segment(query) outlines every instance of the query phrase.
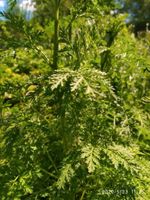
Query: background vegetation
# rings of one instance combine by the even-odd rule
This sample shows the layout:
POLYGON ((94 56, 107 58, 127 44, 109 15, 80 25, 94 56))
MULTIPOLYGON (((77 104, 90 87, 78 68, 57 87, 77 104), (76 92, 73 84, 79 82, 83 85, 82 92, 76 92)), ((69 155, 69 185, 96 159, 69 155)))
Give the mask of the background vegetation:
POLYGON ((149 132, 150 128, 150 78, 149 31, 144 31, 144 37, 136 38, 129 28, 128 30, 125 23, 126 16, 115 10, 119 8, 114 1, 99 1, 95 0, 65 1, 61 0, 49 1, 36 1, 37 8, 34 19, 26 20, 24 14, 18 11, 15 4, 10 3, 11 9, 2 14, 7 20, 0 22, 0 56, 1 60, 0 67, 0 178, 0 196, 2 200, 32 200, 36 199, 61 200, 132 200, 149 200, 150 196, 149 186, 150 182, 150 152, 149 148, 150 142, 149 132))

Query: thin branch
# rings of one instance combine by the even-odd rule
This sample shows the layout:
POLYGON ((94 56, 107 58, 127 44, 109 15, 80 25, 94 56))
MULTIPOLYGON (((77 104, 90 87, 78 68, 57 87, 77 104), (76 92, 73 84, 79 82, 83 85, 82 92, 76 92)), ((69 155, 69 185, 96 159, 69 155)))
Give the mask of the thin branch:
POLYGON ((58 173, 58 170, 50 154, 49 153, 48 151, 47 153, 48 157, 52 164, 56 172, 58 173))
POLYGON ((86 190, 84 188, 84 192, 83 190, 81 197, 80 198, 80 200, 83 200, 86 190))
POLYGON ((56 179, 58 179, 58 177, 53 174, 42 168, 41 167, 41 171, 42 171, 52 177, 56 179))

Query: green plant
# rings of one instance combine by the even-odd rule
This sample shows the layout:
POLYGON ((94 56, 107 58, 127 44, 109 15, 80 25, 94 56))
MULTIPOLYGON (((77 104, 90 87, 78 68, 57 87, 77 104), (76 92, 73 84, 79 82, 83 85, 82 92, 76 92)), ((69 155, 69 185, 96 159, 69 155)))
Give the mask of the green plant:
MULTIPOLYGON (((116 16, 110 15, 110 10, 115 7, 107 1, 93 1, 74 1, 69 15, 57 17, 53 20, 59 20, 59 29, 56 21, 42 29, 42 33, 37 36, 36 31, 42 27, 20 19, 24 22, 24 27, 19 27, 19 22, 17 18, 13 21, 15 15, 8 14, 9 25, 12 29, 18 25, 17 30, 22 43, 13 47, 16 51, 17 56, 23 59, 11 58, 12 46, 11 40, 14 33, 10 33, 10 37, 6 37, 6 45, 11 49, 1 52, 2 62, 0 100, 0 120, 1 124, 0 131, 0 179, 0 195, 2 199, 41 199, 64 200, 86 199, 94 200, 98 199, 113 200, 125 199, 148 200, 150 195, 149 186, 149 127, 149 102, 143 101, 149 98, 149 73, 145 73, 145 67, 149 65, 148 49, 144 46, 142 42, 138 43, 136 39, 129 33, 124 23, 124 17, 120 15, 116 16), (54 48, 48 49, 47 40, 49 31, 53 33, 49 42, 54 48), (24 64, 28 64, 28 71, 18 71, 24 64), (39 71, 35 73, 34 62, 39 71), (21 52, 26 46, 27 52, 21 52)), ((58 3, 55 12, 60 8, 58 3)))

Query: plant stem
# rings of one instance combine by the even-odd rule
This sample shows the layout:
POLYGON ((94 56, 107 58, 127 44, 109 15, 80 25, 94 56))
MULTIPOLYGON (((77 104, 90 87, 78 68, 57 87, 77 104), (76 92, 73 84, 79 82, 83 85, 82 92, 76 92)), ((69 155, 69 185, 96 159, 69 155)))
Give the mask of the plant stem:
POLYGON ((56 172, 58 173, 57 167, 56 166, 51 156, 47 150, 47 153, 48 157, 52 164, 56 172))
POLYGON ((60 1, 62 0, 56 0, 55 7, 55 14, 54 18, 55 16, 54 23, 54 41, 53 56, 53 68, 54 70, 58 68, 58 59, 59 43, 59 13, 60 1))
POLYGON ((81 198, 80 196, 80 200, 83 200, 86 190, 85 189, 82 193, 81 198))
POLYGON ((41 171, 42 171, 48 175, 56 179, 58 179, 58 177, 53 174, 42 168, 41 167, 41 171))

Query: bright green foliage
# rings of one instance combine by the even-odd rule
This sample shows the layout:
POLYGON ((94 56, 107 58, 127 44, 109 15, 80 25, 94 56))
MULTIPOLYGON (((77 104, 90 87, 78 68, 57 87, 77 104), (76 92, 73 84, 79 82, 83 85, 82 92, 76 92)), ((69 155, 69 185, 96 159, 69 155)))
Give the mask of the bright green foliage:
MULTIPOLYGON (((6 48, 1 51, 0 87, 0 181, 0 195, 2 200, 18 199, 33 200, 31 199, 69 200, 111 200, 133 200, 149 200, 150 196, 149 186, 150 182, 149 142, 150 118, 149 112, 150 106, 149 80, 150 76, 149 72, 145 70, 150 64, 149 50, 144 42, 136 40, 127 30, 124 23, 124 17, 120 15, 116 16, 110 15, 110 10, 115 7, 105 1, 88 1, 84 4, 80 1, 75 1, 70 10, 70 15, 60 15, 59 25, 57 70, 53 68, 54 43, 53 38, 53 21, 43 28, 39 25, 34 25, 30 22, 25 22, 23 18, 24 26, 16 29, 22 45, 13 46, 12 37, 13 33, 4 31, 6 48), (39 36, 35 32, 42 29, 39 36)), ((12 20, 14 16, 9 14, 9 22, 3 25, 3 31, 10 27, 12 31, 16 25, 12 20)))

